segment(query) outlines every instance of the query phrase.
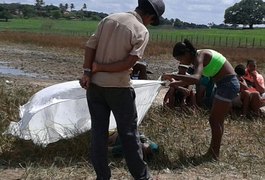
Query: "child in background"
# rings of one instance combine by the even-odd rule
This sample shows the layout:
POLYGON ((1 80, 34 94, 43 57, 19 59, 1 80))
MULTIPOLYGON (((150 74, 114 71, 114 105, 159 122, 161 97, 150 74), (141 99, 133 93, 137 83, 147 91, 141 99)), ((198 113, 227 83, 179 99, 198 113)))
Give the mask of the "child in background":
MULTIPOLYGON (((159 147, 158 149, 158 145, 142 134, 140 134, 140 139, 141 145, 143 152, 143 156, 144 160, 148 161, 151 160, 154 155, 154 154, 158 153, 159 147)), ((113 132, 109 132, 108 147, 108 151, 115 157, 120 157, 124 155, 123 149, 117 131, 111 131, 113 132)))
POLYGON ((242 116, 245 116, 251 118, 251 110, 255 115, 259 116, 260 114, 260 107, 264 106, 265 105, 265 101, 261 98, 260 93, 251 86, 249 88, 248 84, 249 85, 245 79, 246 75, 245 66, 241 64, 240 64, 235 67, 235 71, 240 82, 240 93, 239 97, 234 99, 233 102, 233 106, 240 107, 242 107, 242 116))
POLYGON ((243 77, 245 80, 248 86, 248 90, 251 92, 255 92, 256 91, 260 93, 260 96, 265 98, 265 86, 264 79, 262 75, 258 73, 257 69, 257 65, 255 60, 248 60, 247 62, 247 66, 245 71, 245 75, 243 77))
MULTIPOLYGON (((187 108, 185 107, 196 107, 196 100, 195 96, 194 87, 193 85, 188 85, 190 86, 182 86, 174 87, 170 87, 165 96, 163 102, 164 106, 166 106, 170 108, 173 108, 177 106, 182 108, 185 109, 187 108)), ((178 67, 178 73, 176 74, 189 75, 189 73, 187 72, 189 68, 189 66, 181 64, 179 64, 178 67)), ((173 77, 174 73, 167 73, 162 75, 162 79, 165 80, 171 81, 171 82, 175 81, 173 77)))

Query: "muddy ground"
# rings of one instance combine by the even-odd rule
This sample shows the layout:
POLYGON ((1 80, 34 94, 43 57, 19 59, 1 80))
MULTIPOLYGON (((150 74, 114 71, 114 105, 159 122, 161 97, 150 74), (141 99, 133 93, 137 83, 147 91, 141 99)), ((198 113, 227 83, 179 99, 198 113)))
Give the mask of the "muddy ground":
MULTIPOLYGON (((81 50, 58 49, 56 48, 46 48, 30 45, 13 44, 0 42, 0 66, 9 66, 11 74, 2 74, 0 69, 1 76, 5 76, 9 77, 26 79, 34 81, 38 80, 42 82, 59 82, 64 81, 75 80, 81 77, 82 73, 83 55, 83 51, 81 50), (24 71, 18 74, 13 68, 24 71)), ((176 62, 171 57, 171 59, 165 56, 160 60, 155 59, 153 62, 152 59, 146 59, 148 65, 148 69, 154 73, 148 76, 149 79, 156 79, 164 72, 171 72, 176 62)))
MULTIPOLYGON (((32 45, 28 45, 14 44, 4 42, 0 42, 0 66, 8 66, 17 69, 22 70, 24 74, 18 76, 15 73, 11 74, 1 74, 1 70, 0 73, 1 76, 7 76, 15 78, 19 78, 42 82, 59 82, 64 81, 75 80, 80 78, 82 73, 83 55, 83 50, 79 49, 65 49, 41 47, 32 45)), ((240 63, 246 63, 246 59, 257 59, 259 68, 262 73, 265 73, 265 48, 255 49, 242 49, 244 48, 232 49, 227 48, 225 49, 217 49, 226 56, 233 65, 240 63)), ((147 76, 150 79, 156 79, 164 72, 170 72, 176 70, 176 62, 169 52, 168 54, 162 55, 154 57, 146 57, 144 58, 148 65, 148 69, 154 73, 147 76)), ((12 69, 10 70, 12 73, 12 69)))

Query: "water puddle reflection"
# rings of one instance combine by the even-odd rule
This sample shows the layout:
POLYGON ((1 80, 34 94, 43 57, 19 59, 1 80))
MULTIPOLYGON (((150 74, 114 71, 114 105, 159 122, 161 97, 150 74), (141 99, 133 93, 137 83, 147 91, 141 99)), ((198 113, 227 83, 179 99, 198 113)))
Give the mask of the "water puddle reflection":
MULTIPOLYGON (((35 73, 28 73, 22 70, 18 69, 17 69, 13 67, 8 66, 9 62, 1 62, 0 60, 0 75, 16 76, 24 76, 34 78, 41 76, 35 73)), ((48 78, 46 77, 41 77, 44 78, 48 78)))

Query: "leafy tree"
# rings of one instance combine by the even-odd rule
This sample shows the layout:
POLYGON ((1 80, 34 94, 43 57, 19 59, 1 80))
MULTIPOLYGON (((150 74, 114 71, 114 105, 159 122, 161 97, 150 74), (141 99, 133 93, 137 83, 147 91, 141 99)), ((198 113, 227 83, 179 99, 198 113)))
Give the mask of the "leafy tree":
POLYGON ((86 3, 84 3, 82 9, 83 10, 87 10, 87 6, 86 3))
POLYGON ((64 7, 65 7, 65 11, 66 10, 70 7, 69 6, 67 2, 64 7))
POLYGON ((75 7, 73 3, 72 4, 71 2, 70 6, 71 12, 75 7))
POLYGON ((170 20, 170 23, 173 27, 174 25, 175 21, 172 17, 170 20))
POLYGON ((59 4, 59 8, 62 14, 63 13, 64 13, 66 9, 65 10, 65 6, 61 3, 59 4))
POLYGON ((49 12, 52 11, 56 10, 60 10, 60 8, 56 6, 52 5, 45 5, 47 6, 43 7, 44 10, 49 12))
POLYGON ((51 12, 51 16, 55 19, 57 19, 61 18, 62 15, 60 10, 54 10, 51 12))
POLYGON ((163 25, 172 25, 172 24, 169 19, 161 17, 160 18, 160 24, 163 25))
POLYGON ((34 6, 30 5, 21 5, 20 10, 21 11, 24 18, 30 18, 35 16, 36 14, 36 10, 35 12, 34 6))
POLYGON ((43 5, 45 4, 43 0, 36 0, 35 6, 37 10, 40 10, 43 5))
POLYGON ((76 17, 82 19, 84 18, 84 14, 85 15, 83 10, 81 8, 81 10, 76 12, 76 17))
POLYGON ((227 9, 226 9, 224 17, 225 21, 223 22, 230 24, 236 25, 240 24, 245 25, 249 25, 249 29, 250 27, 252 29, 254 24, 262 24, 264 23, 265 15, 265 2, 262 1, 264 0, 243 0, 238 3, 235 4, 227 9))
POLYGON ((8 22, 8 19, 11 18, 11 14, 9 13, 8 9, 2 6, 0 6, 0 19, 5 19, 6 22, 8 22))
POLYGON ((179 28, 183 28, 184 24, 184 22, 177 18, 176 18, 174 22, 174 27, 179 28))

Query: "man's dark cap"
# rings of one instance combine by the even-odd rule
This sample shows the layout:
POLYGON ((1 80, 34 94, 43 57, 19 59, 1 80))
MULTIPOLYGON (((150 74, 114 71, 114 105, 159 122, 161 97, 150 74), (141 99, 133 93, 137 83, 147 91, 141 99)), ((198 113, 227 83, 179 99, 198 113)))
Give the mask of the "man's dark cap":
POLYGON ((163 1, 164 0, 138 0, 138 6, 141 7, 145 7, 148 2, 152 7, 155 13, 154 15, 156 16, 155 19, 155 21, 150 25, 156 26, 160 24, 160 18, 164 12, 165 10, 165 5, 163 1))

